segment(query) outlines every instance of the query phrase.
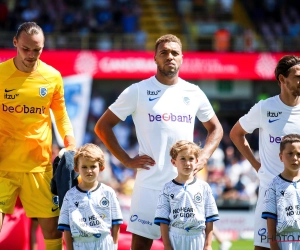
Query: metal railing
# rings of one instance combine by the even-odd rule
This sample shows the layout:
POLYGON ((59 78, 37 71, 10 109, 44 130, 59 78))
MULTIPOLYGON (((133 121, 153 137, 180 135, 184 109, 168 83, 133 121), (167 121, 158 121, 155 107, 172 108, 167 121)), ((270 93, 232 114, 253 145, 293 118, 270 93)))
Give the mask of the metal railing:
MULTIPOLYGON (((103 51, 118 50, 130 50, 151 51, 153 50, 155 41, 150 41, 146 39, 141 44, 136 38, 136 34, 86 34, 64 33, 52 32, 54 33, 46 33, 45 49, 62 49, 99 50, 103 51)), ((230 42, 229 51, 238 52, 292 52, 300 51, 300 37, 264 37, 260 39, 253 39, 253 48, 249 48, 244 44, 243 37, 239 36, 231 36, 230 42)), ((188 43, 183 47, 183 51, 215 51, 214 46, 214 35, 203 35, 193 39, 188 39, 188 43)), ((13 48, 12 38, 15 34, 12 32, 6 32, 0 31, 0 48, 13 48)))

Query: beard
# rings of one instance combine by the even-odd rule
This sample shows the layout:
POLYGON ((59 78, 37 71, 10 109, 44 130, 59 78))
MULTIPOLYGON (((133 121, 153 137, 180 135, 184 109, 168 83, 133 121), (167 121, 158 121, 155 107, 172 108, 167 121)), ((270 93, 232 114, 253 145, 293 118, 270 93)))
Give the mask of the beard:
POLYGON ((178 66, 176 69, 176 67, 172 70, 170 70, 168 71, 163 68, 164 67, 158 66, 158 71, 163 75, 170 78, 176 76, 178 74, 179 68, 178 66))
POLYGON ((300 87, 293 85, 292 83, 288 82, 286 86, 287 86, 287 88, 294 97, 299 97, 300 95, 300 87))

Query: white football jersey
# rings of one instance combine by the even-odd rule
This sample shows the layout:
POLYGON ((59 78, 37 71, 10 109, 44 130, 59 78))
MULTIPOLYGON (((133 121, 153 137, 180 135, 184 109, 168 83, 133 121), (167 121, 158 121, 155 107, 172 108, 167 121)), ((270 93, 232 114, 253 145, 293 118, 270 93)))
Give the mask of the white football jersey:
POLYGON ((259 156, 261 164, 261 167, 258 172, 258 175, 260 179, 260 185, 267 188, 274 177, 280 174, 283 170, 283 164, 279 158, 279 148, 282 136, 293 133, 300 134, 300 128, 299 124, 300 120, 300 105, 292 107, 286 105, 280 100, 279 95, 260 101, 252 107, 248 113, 239 119, 239 121, 243 129, 248 133, 252 133, 257 127, 259 130, 259 156))
POLYGON ((300 181, 294 182, 285 179, 280 175, 276 176, 266 192, 264 202, 264 209, 262 214, 262 218, 272 218, 277 220, 277 226, 276 231, 280 234, 290 232, 300 232, 300 181))
POLYGON ((112 112, 122 120, 125 120, 127 116, 132 115, 135 126, 139 148, 139 155, 147 155, 153 158, 156 162, 156 166, 150 166, 150 170, 139 169, 137 172, 136 183, 140 186, 157 190, 161 190, 164 184, 177 176, 177 169, 171 163, 171 158, 169 154, 170 147, 179 140, 186 140, 193 141, 193 136, 195 119, 196 115, 201 122, 206 122, 212 118, 215 113, 209 101, 206 96, 200 88, 179 78, 178 83, 171 86, 161 84, 154 76, 150 78, 132 85, 125 89, 114 103, 109 108, 112 112))
POLYGON ((164 188, 160 194, 155 215, 154 223, 158 225, 161 223, 167 224, 171 227, 188 230, 198 230, 205 229, 205 223, 207 222, 219 220, 218 210, 210 186, 205 182, 195 178, 193 182, 184 186, 174 180, 165 184, 164 188))
POLYGON ((115 193, 113 189, 101 182, 95 190, 88 192, 82 190, 77 186, 73 187, 66 193, 60 213, 58 225, 58 229, 62 231, 67 230, 71 231, 72 238, 83 237, 89 237, 93 236, 97 238, 101 237, 101 234, 110 234, 110 230, 113 224, 122 224, 123 222, 120 206, 115 193))

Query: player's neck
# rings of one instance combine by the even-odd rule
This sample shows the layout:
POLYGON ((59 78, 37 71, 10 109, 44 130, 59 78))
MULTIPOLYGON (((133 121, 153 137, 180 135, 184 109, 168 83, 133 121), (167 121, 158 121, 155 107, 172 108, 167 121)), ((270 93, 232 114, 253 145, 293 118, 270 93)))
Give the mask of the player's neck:
POLYGON ((14 57, 13 60, 15 67, 20 71, 26 73, 30 73, 36 71, 36 70, 38 66, 38 59, 36 62, 33 67, 29 67, 25 66, 22 62, 18 57, 14 57))
POLYGON ((178 80, 178 75, 176 75, 172 77, 168 77, 161 74, 162 73, 157 73, 155 76, 158 81, 162 84, 170 86, 173 85, 177 84, 178 80))
POLYGON ((178 174, 178 175, 174 180, 179 183, 182 184, 188 184, 192 182, 193 182, 194 178, 194 176, 192 175, 189 176, 183 175, 178 174))
POLYGON ((300 104, 300 97, 298 96, 295 97, 295 96, 285 94, 281 93, 279 96, 281 101, 286 105, 292 107, 296 106, 300 104))
POLYGON ((78 183, 78 186, 81 190, 86 191, 91 191, 97 188, 99 183, 98 181, 93 182, 89 183, 91 182, 86 182, 82 181, 79 185, 78 183))
POLYGON ((286 170, 285 168, 281 174, 282 177, 287 180, 295 182, 296 181, 300 180, 300 171, 291 171, 287 169, 286 170))

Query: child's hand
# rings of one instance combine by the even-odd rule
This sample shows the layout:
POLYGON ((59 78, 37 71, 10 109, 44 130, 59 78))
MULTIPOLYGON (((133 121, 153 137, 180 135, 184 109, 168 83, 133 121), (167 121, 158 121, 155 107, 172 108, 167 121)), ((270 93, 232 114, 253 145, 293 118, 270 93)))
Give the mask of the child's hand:
POLYGON ((204 246, 203 250, 212 250, 212 246, 211 245, 209 246, 204 246))
POLYGON ((280 250, 280 249, 277 243, 275 242, 273 243, 271 243, 270 246, 270 250, 280 250))

